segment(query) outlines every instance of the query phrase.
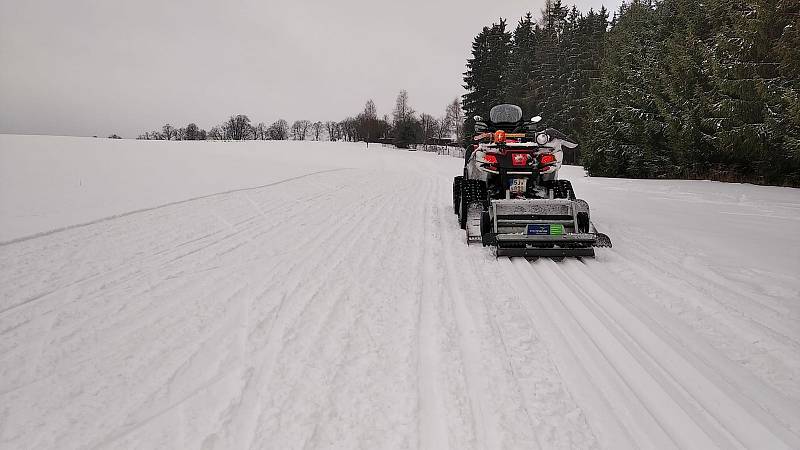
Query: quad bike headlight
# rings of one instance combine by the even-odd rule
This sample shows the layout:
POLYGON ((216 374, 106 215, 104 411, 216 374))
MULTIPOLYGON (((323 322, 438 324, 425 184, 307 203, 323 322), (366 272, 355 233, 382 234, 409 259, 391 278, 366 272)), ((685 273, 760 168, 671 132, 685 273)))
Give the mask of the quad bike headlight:
POLYGON ((550 141, 550 136, 545 133, 541 133, 536 136, 536 140, 537 144, 542 145, 544 145, 550 141))

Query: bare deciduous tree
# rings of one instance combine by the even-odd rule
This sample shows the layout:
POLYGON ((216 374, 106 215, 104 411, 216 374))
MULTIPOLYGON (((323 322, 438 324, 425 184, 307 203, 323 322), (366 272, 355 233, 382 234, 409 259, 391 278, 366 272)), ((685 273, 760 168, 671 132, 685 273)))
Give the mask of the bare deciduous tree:
POLYGON ((341 135, 340 128, 338 123, 333 121, 325 121, 325 126, 328 136, 329 141, 337 141, 341 139, 341 135))
POLYGON ((357 132, 358 124, 357 120, 351 117, 349 117, 339 123, 339 129, 341 133, 342 138, 346 141, 353 142, 357 140, 357 132))
POLYGON ((422 136, 423 145, 426 149, 429 142, 436 134, 437 130, 439 126, 438 120, 431 115, 422 113, 420 121, 422 136))
POLYGON ((447 131, 453 134, 453 136, 456 141, 460 141, 462 137, 464 118, 461 102, 459 98, 455 98, 446 108, 445 121, 447 124, 447 131))
POLYGON ((177 132, 173 126, 171 124, 167 123, 162 128, 162 134, 163 132, 164 139, 169 140, 176 139, 177 137, 177 132))
POLYGON ((267 127, 265 123, 264 122, 260 122, 254 129, 255 133, 255 139, 259 140, 263 140, 267 139, 267 127))
POLYGON ((198 126, 194 123, 189 123, 184 130, 184 139, 189 140, 200 140, 201 135, 201 131, 198 126))
POLYGON ((319 141, 321 137, 322 133, 324 129, 323 124, 321 121, 317 121, 312 124, 312 130, 314 138, 315 141, 319 141))
POLYGON ((291 132, 292 130, 292 136, 294 140, 305 140, 309 130, 312 124, 309 120, 296 120, 292 125, 291 132))
POLYGON ((393 132, 392 130, 394 144, 399 148, 408 148, 409 145, 415 145, 422 137, 421 127, 415 116, 415 112, 410 105, 407 91, 401 90, 396 99, 396 103, 393 112, 393 132))
POLYGON ((269 139, 274 140, 284 140, 288 139, 289 131, 288 123, 283 119, 279 119, 271 124, 267 129, 267 134, 269 139))
POLYGON ((225 135, 223 129, 219 126, 215 126, 211 128, 211 129, 208 133, 208 138, 212 140, 221 140, 225 139, 225 135))
POLYGON ((401 123, 412 118, 416 112, 410 107, 408 92, 405 90, 401 90, 396 99, 396 103, 393 112, 393 126, 397 127, 401 123))
POLYGON ((231 117, 223 124, 226 139, 239 140, 243 140, 250 139, 254 134, 249 118, 245 115, 236 115, 231 117))

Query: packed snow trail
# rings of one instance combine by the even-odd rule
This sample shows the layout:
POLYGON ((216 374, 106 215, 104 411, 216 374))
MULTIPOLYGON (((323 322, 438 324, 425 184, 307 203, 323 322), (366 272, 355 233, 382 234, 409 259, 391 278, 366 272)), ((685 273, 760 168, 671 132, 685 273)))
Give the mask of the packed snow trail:
MULTIPOLYGON (((70 213, 68 219, 30 237, 14 235, 0 249, 0 448, 475 448, 800 448, 800 239, 793 232, 800 221, 800 195, 795 190, 714 183, 585 179, 577 169, 564 168, 579 196, 588 199, 597 225, 614 239, 614 249, 599 249, 597 259, 562 261, 494 258, 488 248, 468 246, 452 212, 450 186, 460 164, 455 158, 383 148, 328 144, 290 158, 281 152, 287 174, 266 167, 263 182, 211 186, 217 191, 193 190, 149 204, 126 200, 136 212, 90 209, 70 213), (758 231, 769 227, 782 241, 758 231), (744 238, 739 250, 724 247, 744 238)), ((236 143, 227 143, 231 159, 241 155, 236 143)), ((266 162, 275 143, 262 144, 266 162)))

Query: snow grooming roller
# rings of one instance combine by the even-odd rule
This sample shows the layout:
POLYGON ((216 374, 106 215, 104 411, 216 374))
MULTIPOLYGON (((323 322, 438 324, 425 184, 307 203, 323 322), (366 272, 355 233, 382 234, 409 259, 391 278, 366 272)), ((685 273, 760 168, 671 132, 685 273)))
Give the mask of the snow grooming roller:
POLYGON ((605 234, 599 233, 589 219, 589 206, 584 200, 554 199, 515 199, 513 200, 492 200, 488 212, 484 214, 482 227, 485 232, 482 239, 483 245, 496 245, 496 256, 523 257, 594 257, 594 247, 611 247, 611 241, 605 234))

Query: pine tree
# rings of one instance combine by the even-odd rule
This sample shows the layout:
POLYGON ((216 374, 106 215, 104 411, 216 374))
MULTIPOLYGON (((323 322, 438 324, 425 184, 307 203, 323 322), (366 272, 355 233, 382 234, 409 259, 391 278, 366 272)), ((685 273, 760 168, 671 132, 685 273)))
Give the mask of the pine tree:
POLYGON ((617 23, 608 36, 606 57, 603 64, 603 74, 590 99, 592 119, 589 126, 585 148, 584 165, 590 174, 644 178, 669 176, 669 158, 667 140, 667 122, 661 112, 664 100, 659 93, 664 91, 659 78, 662 44, 656 20, 656 15, 650 2, 635 1, 629 6, 623 5, 617 18, 617 23))
POLYGON ((464 74, 464 88, 468 91, 463 97, 463 107, 468 116, 465 125, 465 133, 470 133, 474 125, 473 115, 487 116, 492 106, 508 100, 510 86, 508 82, 512 35, 506 29, 506 22, 503 18, 499 22, 489 27, 485 27, 475 38, 472 45, 472 56, 467 62, 467 70, 464 74))
POLYGON ((510 63, 508 78, 508 101, 518 105, 522 108, 526 117, 539 113, 528 99, 527 93, 530 77, 533 73, 537 64, 536 55, 537 44, 536 39, 537 27, 529 11, 519 22, 513 34, 510 63))
POLYGON ((776 42, 774 50, 776 59, 779 65, 779 72, 782 78, 781 97, 784 113, 782 123, 784 138, 782 144, 782 150, 786 159, 785 164, 783 184, 800 186, 800 3, 790 0, 782 0, 776 6, 776 10, 780 12, 782 18, 778 25, 783 25, 780 37, 776 42))
POLYGON ((564 58, 564 63, 559 69, 560 74, 559 81, 564 93, 562 107, 554 114, 554 123, 558 123, 565 129, 570 130, 574 137, 581 138, 586 106, 588 102, 588 93, 589 75, 592 69, 591 50, 589 43, 589 37, 588 20, 573 6, 568 15, 560 44, 564 58))
POLYGON ((796 100, 796 74, 791 73, 791 64, 783 63, 781 42, 791 41, 791 23, 797 21, 798 4, 777 0, 762 0, 751 2, 720 0, 714 4, 720 27, 710 42, 712 61, 710 76, 713 87, 710 118, 705 120, 705 125, 711 128, 710 138, 714 151, 711 160, 716 177, 779 184, 791 182, 798 179, 800 164, 797 152, 797 120, 792 120, 793 96, 796 100))
POLYGON ((561 40, 563 35, 568 9, 562 5, 560 0, 547 0, 542 19, 543 26, 537 30, 537 45, 535 53, 537 64, 530 78, 526 102, 532 105, 534 109, 543 115, 551 126, 564 128, 563 123, 564 116, 560 114, 560 110, 565 102, 565 90, 567 75, 566 62, 561 40))

